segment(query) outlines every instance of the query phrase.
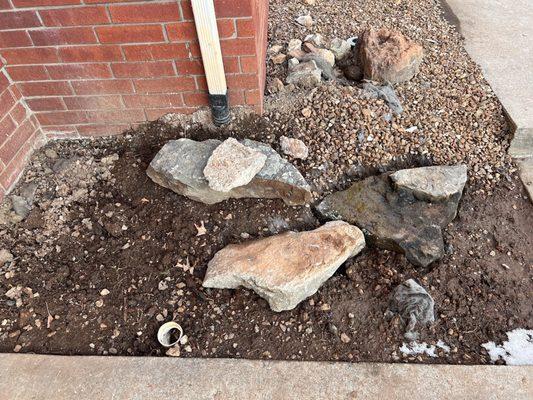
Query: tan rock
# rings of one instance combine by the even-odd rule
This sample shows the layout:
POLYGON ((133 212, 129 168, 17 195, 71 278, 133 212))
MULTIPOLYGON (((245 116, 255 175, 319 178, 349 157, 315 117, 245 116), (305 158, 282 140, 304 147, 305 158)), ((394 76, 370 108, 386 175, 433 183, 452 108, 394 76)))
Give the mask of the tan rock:
POLYGON ((302 232, 289 232, 256 241, 230 245, 218 252, 210 262, 202 286, 212 288, 228 288, 232 289, 242 286, 249 288, 268 301, 271 309, 278 312, 292 309, 304 299, 314 294, 325 281, 330 278, 342 263, 359 253, 365 245, 365 239, 360 229, 342 221, 334 221, 312 231, 302 232))
POLYGON ((303 16, 299 16, 296 20, 297 23, 308 28, 312 27, 312 26, 314 22, 311 16, 309 15, 305 15, 303 16))
POLYGON ((405 37, 402 33, 385 29, 381 29, 377 31, 373 29, 369 29, 364 32, 361 39, 360 48, 360 58, 365 78, 368 79, 381 82, 398 83, 411 79, 417 72, 423 56, 423 50, 421 46, 405 37))
POLYGON ((273 63, 278 65, 284 63, 287 58, 288 57, 284 54, 282 52, 271 57, 271 59, 273 63))
MULTIPOLYGON (((298 139, 290 138, 285 136, 281 136, 280 141, 280 145, 283 152, 288 155, 294 158, 303 159, 307 158, 309 152, 307 147, 304 142, 298 139)), ((304 110, 308 110, 310 109, 305 109, 301 112, 305 117, 304 110)))
POLYGON ((211 189, 222 192, 227 192, 234 188, 248 184, 263 167, 267 158, 264 154, 257 150, 239 143, 235 138, 228 138, 219 146, 214 150, 203 171, 211 189))

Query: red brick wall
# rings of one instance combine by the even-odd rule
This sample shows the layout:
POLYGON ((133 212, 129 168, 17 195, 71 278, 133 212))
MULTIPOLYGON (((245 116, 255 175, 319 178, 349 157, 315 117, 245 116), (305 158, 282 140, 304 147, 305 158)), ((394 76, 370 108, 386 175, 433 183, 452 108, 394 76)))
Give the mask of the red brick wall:
MULTIPOLYGON (((29 110, 33 112, 35 128, 40 126, 46 138, 69 137, 118 133, 137 123, 155 119, 168 112, 189 113, 207 104, 207 89, 191 7, 190 0, 0 0, 0 56, 4 63, 5 76, 13 83, 11 87, 3 89, 22 97, 29 110)), ((250 105, 261 113, 265 78, 265 64, 268 0, 214 0, 216 9, 229 91, 230 105, 250 105)), ((0 172, 8 169, 7 165, 0 164, 0 172)))
POLYGON ((26 163, 29 156, 35 147, 43 143, 43 139, 38 122, 24 103, 22 96, 16 85, 10 82, 5 73, 5 68, 0 61, 0 202, 4 195, 12 186, 18 178, 26 163))

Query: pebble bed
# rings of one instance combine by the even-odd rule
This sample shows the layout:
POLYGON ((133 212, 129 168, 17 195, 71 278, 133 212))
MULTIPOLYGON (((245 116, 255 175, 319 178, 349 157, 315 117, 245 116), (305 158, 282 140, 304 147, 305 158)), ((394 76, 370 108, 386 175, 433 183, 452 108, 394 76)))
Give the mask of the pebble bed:
MULTIPOLYGON (((514 169, 506 152, 511 138, 501 104, 484 78, 480 69, 467 55, 461 35, 445 20, 440 2, 433 0, 391 0, 364 2, 353 0, 344 1, 272 0, 270 4, 269 35, 269 46, 282 45, 285 53, 287 43, 292 39, 304 39, 308 34, 321 33, 327 41, 337 37, 345 39, 360 35, 367 27, 397 29, 424 47, 424 58, 419 73, 410 81, 396 85, 395 90, 405 111, 399 116, 393 115, 384 100, 366 98, 357 83, 347 87, 339 82, 326 83, 312 90, 286 89, 280 93, 267 96, 266 105, 267 131, 277 137, 282 134, 303 140, 309 147, 309 159, 295 162, 313 184, 317 194, 327 192, 342 184, 345 178, 356 177, 377 171, 422 165, 446 165, 465 163, 469 166, 469 181, 476 189, 490 194, 498 181, 512 173, 514 169), (311 15, 315 24, 309 29, 299 25, 294 20, 301 15, 311 15)), ((284 80, 287 74, 287 62, 277 66, 270 59, 267 66, 268 83, 277 78, 284 80)))

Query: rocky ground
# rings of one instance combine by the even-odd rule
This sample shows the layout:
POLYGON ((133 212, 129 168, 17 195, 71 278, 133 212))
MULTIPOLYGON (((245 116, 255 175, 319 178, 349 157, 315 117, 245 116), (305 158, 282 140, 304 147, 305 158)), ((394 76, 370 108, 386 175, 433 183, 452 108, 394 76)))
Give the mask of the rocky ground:
MULTIPOLYGON (((442 17, 438 4, 431 0, 369 2, 349 1, 271 0, 270 45, 286 45, 289 40, 318 32, 328 39, 359 35, 364 27, 395 27, 423 45, 425 55, 418 76, 394 87, 405 111, 397 117, 383 100, 366 98, 358 83, 324 82, 312 90, 287 87, 268 96, 264 117, 240 117, 228 127, 215 131, 194 125, 188 129, 180 118, 148 124, 117 138, 52 143, 36 153, 14 193, 0 208, 0 251, 5 262, 0 261, 0 351, 79 354, 164 355, 155 335, 163 321, 179 321, 187 337, 180 347, 182 357, 233 357, 314 360, 380 361, 417 361, 451 363, 488 363, 490 358, 481 343, 505 340, 505 333, 517 328, 531 328, 532 310, 528 295, 533 290, 533 235, 533 209, 505 152, 509 143, 508 129, 498 101, 462 47, 461 39, 442 17), (282 136, 301 139, 310 152, 306 160, 288 157, 313 188, 314 206, 327 194, 369 175, 404 167, 466 163, 469 177, 455 220, 444 229, 446 256, 426 267, 414 267, 404 256, 370 246, 344 264, 313 296, 289 311, 273 313, 267 302, 248 289, 206 289, 201 286, 209 260, 225 246, 288 231, 314 230, 324 222, 309 206, 287 206, 282 200, 232 199, 211 206, 192 201, 154 183, 146 174, 147 165, 168 140, 185 136, 197 140, 230 137, 249 138, 269 144, 282 153, 282 136), (420 330, 419 342, 435 347, 435 357, 406 350, 403 325, 398 317, 386 318, 390 295, 401 282, 415 277, 435 299, 435 324, 420 330), (295 17, 309 13, 315 22, 308 30, 294 22, 295 17)), ((287 63, 268 63, 268 82, 287 77, 287 63)))

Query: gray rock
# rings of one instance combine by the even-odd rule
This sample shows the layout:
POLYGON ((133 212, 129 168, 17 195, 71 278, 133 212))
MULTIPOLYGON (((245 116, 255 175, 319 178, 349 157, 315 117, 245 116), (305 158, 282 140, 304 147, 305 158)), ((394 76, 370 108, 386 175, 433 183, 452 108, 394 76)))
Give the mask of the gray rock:
POLYGON ((319 68, 314 60, 305 62, 301 62, 298 64, 293 66, 289 71, 289 73, 286 79, 286 83, 295 85, 300 87, 307 88, 312 88, 317 86, 321 84, 322 70, 319 68))
POLYGON ((208 204, 214 204, 232 198, 280 198, 290 205, 300 205, 309 203, 312 199, 309 186, 298 170, 269 146, 262 143, 246 139, 240 143, 259 151, 267 157, 264 165, 260 172, 246 185, 235 188, 226 193, 211 189, 203 172, 211 155, 221 142, 214 139, 198 142, 188 139, 179 139, 167 143, 158 153, 152 161, 147 171, 148 176, 155 182, 178 193, 194 200, 208 204))
POLYGON ((302 45, 302 41, 298 39, 293 39, 289 41, 287 48, 287 52, 289 52, 289 53, 296 50, 301 50, 302 45))
POLYGON ((304 15, 296 18, 296 22, 301 25, 307 27, 305 28, 310 28, 313 24, 314 22, 311 16, 309 15, 304 15))
POLYGON ((411 340, 416 340, 417 334, 414 329, 417 323, 424 325, 432 323, 435 319, 434 314, 434 301, 427 291, 413 279, 409 279, 398 286, 391 295, 389 302, 389 312, 395 314, 399 314, 401 318, 406 325, 406 330, 405 337, 411 340))
POLYGON ((293 309, 304 299, 314 294, 323 283, 333 275, 340 265, 360 252, 365 245, 364 236, 358 228, 341 221, 333 221, 313 231, 301 232, 288 232, 260 240, 230 245, 218 252, 209 263, 203 284, 204 287, 233 289, 242 286, 253 290, 268 301, 271 309, 278 312, 293 309))
POLYGON ((458 165, 456 166, 433 166, 401 170, 389 175, 393 182, 399 187, 412 191, 417 199, 435 202, 443 201, 458 193, 462 193, 464 187, 467 180, 467 169, 466 165, 458 165))
POLYGON ((379 98, 385 100, 394 114, 398 115, 403 112, 403 108, 393 88, 389 84, 381 86, 377 86, 369 82, 363 83, 363 88, 367 96, 373 98, 379 98))
POLYGON ((213 151, 203 172, 209 183, 209 187, 214 190, 223 192, 227 192, 234 188, 248 184, 253 178, 263 167, 267 157, 259 151, 243 145, 233 138, 228 138, 213 151))
POLYGON ((401 188, 395 188, 389 178, 389 173, 378 176, 370 177, 354 184, 347 190, 334 193, 328 196, 318 205, 317 210, 323 217, 334 219, 341 219, 358 226, 368 235, 369 241, 382 248, 403 253, 409 261, 415 265, 424 267, 444 256, 444 246, 442 234, 442 229, 455 218, 461 193, 456 193, 444 201, 433 203, 417 199, 412 191, 401 188))
POLYGON ((351 43, 345 40, 338 38, 334 38, 331 43, 330 49, 333 53, 335 56, 335 60, 340 60, 346 57, 350 52, 352 47, 351 43))

